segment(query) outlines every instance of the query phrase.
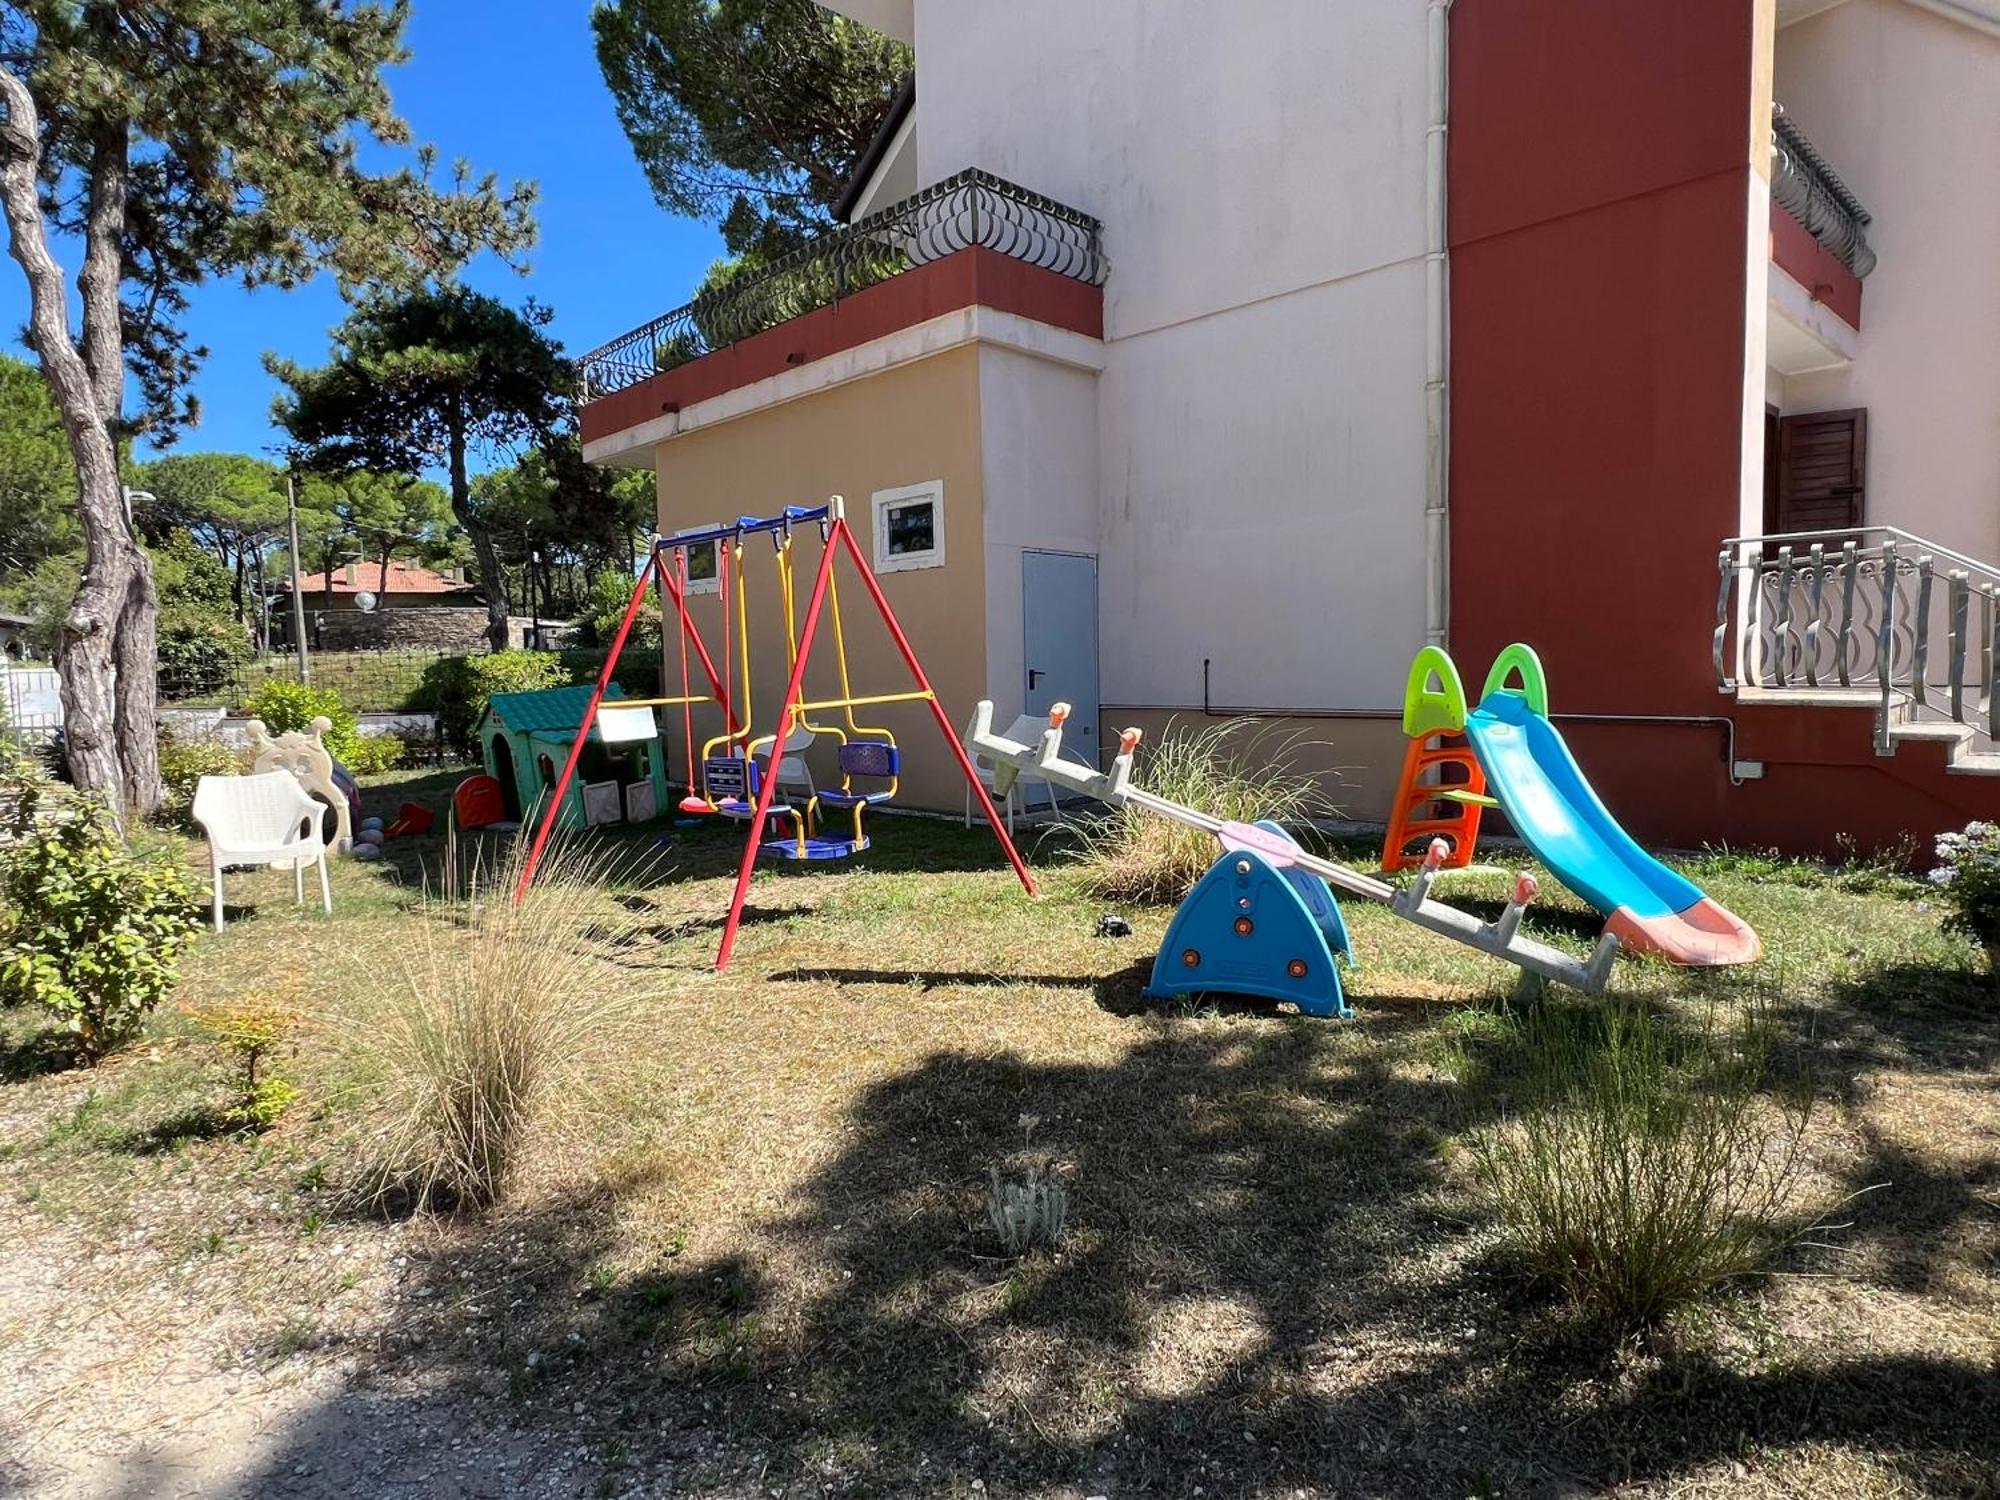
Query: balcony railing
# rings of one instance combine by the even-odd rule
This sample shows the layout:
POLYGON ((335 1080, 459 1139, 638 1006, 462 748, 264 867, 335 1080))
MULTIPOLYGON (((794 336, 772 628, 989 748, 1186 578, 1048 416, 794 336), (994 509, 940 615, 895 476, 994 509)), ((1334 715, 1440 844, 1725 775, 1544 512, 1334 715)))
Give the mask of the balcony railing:
POLYGON ((1712 660, 1719 687, 1805 693, 1855 689, 1872 692, 1878 704, 1877 749, 1888 754, 1898 719, 1947 719, 2000 739, 2000 569, 1893 527, 1731 538, 1722 545, 1712 660), (1732 621, 1737 639, 1731 672, 1732 621))
POLYGON ((960 250, 980 246, 1090 285, 1102 284, 1106 270, 1099 220, 978 169, 970 169, 797 249, 763 269, 743 275, 585 354, 579 362, 583 399, 596 399, 960 250))
POLYGON ((1865 238, 1870 216, 1780 104, 1774 104, 1771 185, 1772 199, 1790 212, 1820 244, 1862 279, 1875 268, 1878 257, 1865 238))

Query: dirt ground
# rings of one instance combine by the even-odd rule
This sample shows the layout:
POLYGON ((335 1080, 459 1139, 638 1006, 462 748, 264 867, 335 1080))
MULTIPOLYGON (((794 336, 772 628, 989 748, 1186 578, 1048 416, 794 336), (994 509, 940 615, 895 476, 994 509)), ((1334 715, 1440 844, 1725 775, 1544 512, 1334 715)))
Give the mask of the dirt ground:
MULTIPOLYGON (((1796 1244, 1778 1268, 1644 1338, 1605 1342, 1514 1269, 1472 1180, 1464 1141, 1491 1116, 1452 1068, 1504 1007, 1512 975, 1368 908, 1354 913, 1353 1022, 1310 1021, 1256 1004, 1157 1006, 1138 994, 1167 913, 1134 908, 1131 939, 1095 938, 1096 904, 1055 875, 1041 903, 1022 901, 978 833, 897 819, 855 868, 763 874, 733 969, 707 972, 735 846, 724 832, 688 830, 660 879, 604 900, 642 923, 646 942, 593 957, 639 1020, 502 1206, 481 1215, 384 1217, 355 1210, 350 1191, 379 1128, 342 1066, 411 938, 413 889, 436 847, 407 846, 392 867, 340 866, 334 920, 292 910, 287 876, 236 877, 232 925, 190 956, 183 999, 297 976, 315 1020, 280 1062, 305 1099, 262 1135, 217 1126, 226 1066, 171 1007, 139 1045, 91 1071, 71 1069, 32 1017, 0 1011, 0 1493, 23 1496, 896 1496, 1863 1495, 2000 1494, 2000 1014, 1978 960, 1912 892, 1741 858, 1689 868, 1767 937, 1766 963, 1718 984, 1633 964, 1619 982, 1672 1008, 1761 997, 1816 1092, 1796 1244), (984 1219, 988 1171, 1049 1167, 1069 1188, 1072 1232, 1059 1252, 1004 1259, 984 1219)), ((1582 952, 1595 923, 1558 897, 1533 916, 1540 934, 1582 952)), ((1495 905, 1506 871, 1465 877, 1452 899, 1495 905)))

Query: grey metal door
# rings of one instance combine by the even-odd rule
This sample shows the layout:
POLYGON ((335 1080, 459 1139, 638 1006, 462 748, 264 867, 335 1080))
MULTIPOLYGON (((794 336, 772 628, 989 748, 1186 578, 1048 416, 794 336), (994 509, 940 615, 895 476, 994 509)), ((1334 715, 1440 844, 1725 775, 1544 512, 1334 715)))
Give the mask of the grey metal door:
POLYGON ((1044 551, 1023 551, 1022 558, 1025 681, 1024 712, 1041 715, 1058 701, 1069 702, 1074 710, 1064 737, 1065 754, 1094 766, 1099 766, 1098 717, 1099 713, 1097 560, 1094 556, 1044 551))

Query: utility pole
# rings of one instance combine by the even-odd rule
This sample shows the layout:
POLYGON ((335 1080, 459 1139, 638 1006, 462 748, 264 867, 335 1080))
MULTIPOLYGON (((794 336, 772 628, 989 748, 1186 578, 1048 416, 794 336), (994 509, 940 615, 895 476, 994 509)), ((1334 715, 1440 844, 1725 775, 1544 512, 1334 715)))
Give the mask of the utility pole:
POLYGON ((294 476, 288 468, 286 476, 293 616, 293 626, 300 682, 310 684, 310 669, 305 631, 305 615, 299 567, 299 536, 294 476))

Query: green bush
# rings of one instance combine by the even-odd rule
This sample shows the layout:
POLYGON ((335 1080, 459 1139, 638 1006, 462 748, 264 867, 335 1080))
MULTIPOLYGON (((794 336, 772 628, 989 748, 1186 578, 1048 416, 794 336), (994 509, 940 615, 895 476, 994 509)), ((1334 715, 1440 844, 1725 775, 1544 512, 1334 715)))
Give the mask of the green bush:
POLYGON ((357 778, 381 774, 400 763, 405 749, 403 741, 391 734, 357 736, 345 756, 338 757, 347 770, 357 778))
POLYGON ((192 830, 192 801, 200 779, 206 775, 225 776, 243 774, 247 759, 244 752, 215 740, 199 738, 181 739, 164 726, 159 733, 158 750, 161 775, 166 791, 166 800, 161 813, 163 820, 184 829, 192 830))
POLYGON ((1754 1004, 1733 1014, 1712 1003, 1696 1020, 1656 1018, 1639 1001, 1609 996, 1586 1007, 1546 1002, 1503 1025, 1498 1055, 1511 1066, 1487 1068, 1468 1052, 1460 1075, 1502 1095, 1502 1122, 1471 1137, 1476 1171, 1516 1255, 1534 1275, 1561 1288, 1598 1324, 1621 1333, 1651 1324, 1718 1285, 1763 1270, 1798 1234, 1794 1206, 1812 1097, 1804 1086, 1769 1089, 1770 1022, 1754 1004))
POLYGON ((469 757, 475 749, 473 730, 492 693, 535 691, 567 684, 571 679, 561 660, 551 653, 511 650, 497 653, 439 658, 427 669, 416 695, 415 707, 437 714, 440 739, 453 751, 469 757))
POLYGON ((324 716, 333 726, 321 737, 330 754, 347 766, 358 742, 358 718, 335 689, 280 679, 270 679, 241 705, 245 716, 261 720, 272 734, 310 730, 313 720, 324 716))
POLYGON ((75 1037, 80 1056, 91 1063, 141 1030, 146 1016, 174 986, 179 956, 199 929, 199 910, 184 876, 166 857, 134 854, 121 843, 106 809, 95 800, 26 780, 8 784, 13 804, 8 830, 13 842, 0 852, 0 997, 42 1005, 75 1037))

